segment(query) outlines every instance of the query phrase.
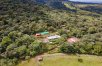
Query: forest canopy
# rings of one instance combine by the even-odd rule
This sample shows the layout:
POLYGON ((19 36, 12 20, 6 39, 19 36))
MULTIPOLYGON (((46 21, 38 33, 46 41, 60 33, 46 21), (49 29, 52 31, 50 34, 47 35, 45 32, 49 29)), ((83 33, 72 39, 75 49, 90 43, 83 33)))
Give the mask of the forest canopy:
POLYGON ((92 12, 79 9, 77 10, 77 14, 70 9, 70 10, 63 10, 50 8, 45 5, 40 5, 35 3, 30 0, 0 0, 0 66, 15 66, 15 64, 19 62, 17 61, 23 59, 28 59, 31 57, 45 52, 48 51, 48 48, 46 44, 38 41, 37 40, 33 35, 39 32, 45 31, 46 30, 52 33, 58 32, 58 34, 65 38, 72 37, 76 37, 81 39, 81 41, 80 42, 76 44, 71 46, 67 44, 66 44, 65 40, 64 42, 58 42, 61 40, 57 40, 55 43, 61 44, 62 43, 62 45, 60 48, 60 52, 69 53, 80 53, 89 54, 102 55, 102 15, 97 13, 94 13, 92 12), (80 47, 82 48, 79 48, 80 47))

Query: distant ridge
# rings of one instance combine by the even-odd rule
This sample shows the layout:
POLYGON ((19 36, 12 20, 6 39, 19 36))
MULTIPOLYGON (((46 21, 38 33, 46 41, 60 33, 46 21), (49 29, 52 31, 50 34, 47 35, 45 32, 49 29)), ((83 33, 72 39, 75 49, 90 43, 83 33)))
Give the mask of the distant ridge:
POLYGON ((32 0, 39 4, 47 5, 48 6, 52 8, 61 9, 65 9, 65 10, 69 8, 66 8, 66 5, 65 7, 64 2, 70 2, 74 4, 102 4, 102 3, 98 3, 88 2, 80 2, 76 1, 64 0, 32 0))
POLYGON ((35 0, 36 3, 40 4, 44 4, 52 8, 63 9, 67 9, 63 3, 63 1, 70 1, 68 0, 35 0))

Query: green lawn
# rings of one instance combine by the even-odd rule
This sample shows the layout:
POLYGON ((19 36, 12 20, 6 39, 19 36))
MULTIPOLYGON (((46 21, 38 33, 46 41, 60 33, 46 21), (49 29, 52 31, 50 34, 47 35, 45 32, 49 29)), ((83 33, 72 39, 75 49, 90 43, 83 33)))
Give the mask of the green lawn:
MULTIPOLYGON (((89 55, 81 55, 80 58, 84 61, 80 62, 78 60, 79 57, 74 55, 65 55, 63 56, 45 56, 43 61, 40 62, 40 66, 102 66, 102 57, 95 56, 89 55)), ((33 59, 32 58, 29 62, 27 61, 21 63, 17 66, 37 66, 35 60, 33 59)))

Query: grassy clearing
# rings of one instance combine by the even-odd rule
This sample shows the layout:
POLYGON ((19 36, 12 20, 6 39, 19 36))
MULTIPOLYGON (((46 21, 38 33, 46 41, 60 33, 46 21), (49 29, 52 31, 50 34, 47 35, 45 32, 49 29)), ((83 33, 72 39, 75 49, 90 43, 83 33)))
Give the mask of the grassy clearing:
POLYGON ((34 60, 32 57, 32 59, 25 61, 23 61, 19 64, 16 66, 36 66, 35 58, 34 60))
MULTIPOLYGON (((52 55, 54 56, 44 56, 44 59, 41 63, 40 61, 40 66, 102 66, 102 57, 89 55, 82 55, 81 54, 80 59, 82 59, 82 62, 80 62, 78 61, 79 57, 74 55, 67 55, 61 56, 55 55, 57 56, 52 55)), ((19 66, 36 66, 36 63, 34 59, 32 59, 28 62, 29 61, 26 61, 18 65, 19 66)))

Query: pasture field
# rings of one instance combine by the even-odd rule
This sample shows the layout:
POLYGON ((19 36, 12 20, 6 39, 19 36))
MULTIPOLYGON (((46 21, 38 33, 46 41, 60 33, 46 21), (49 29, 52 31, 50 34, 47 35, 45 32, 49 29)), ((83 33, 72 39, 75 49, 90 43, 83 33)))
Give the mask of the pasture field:
POLYGON ((29 60, 25 61, 24 61, 17 65, 20 66, 102 66, 102 57, 100 56, 86 55, 82 55, 78 56, 74 55, 70 55, 58 54, 50 54, 48 55, 44 55, 43 61, 38 62, 33 58, 28 61, 29 60))

